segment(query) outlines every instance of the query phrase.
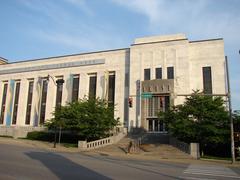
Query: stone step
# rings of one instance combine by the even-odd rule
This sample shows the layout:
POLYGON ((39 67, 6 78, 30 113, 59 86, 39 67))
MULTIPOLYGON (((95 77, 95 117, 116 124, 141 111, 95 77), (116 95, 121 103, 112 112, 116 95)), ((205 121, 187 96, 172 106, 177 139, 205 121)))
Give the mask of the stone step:
MULTIPOLYGON (((185 153, 174 147, 170 145, 165 144, 161 144, 157 143, 159 144, 143 144, 140 146, 140 150, 137 149, 137 150, 132 153, 134 153, 141 154, 147 156, 156 156, 156 158, 173 159, 192 159, 190 155, 185 153)), ((126 154, 128 149, 128 146, 130 142, 135 140, 130 137, 125 137, 122 139, 116 144, 109 145, 92 151, 104 154, 104 153, 108 154, 112 153, 119 154, 126 154)))
POLYGON ((192 159, 192 158, 189 154, 185 153, 174 147, 170 145, 162 144, 145 144, 141 145, 141 147, 144 151, 144 155, 148 155, 170 159, 192 159))
MULTIPOLYGON (((93 150, 95 152, 106 152, 121 153, 127 153, 129 144, 132 140, 133 143, 134 141, 135 140, 129 137, 125 137, 118 142, 118 143, 110 145, 103 147, 93 150)), ((138 151, 139 154, 139 152, 143 152, 140 148, 138 151)))
POLYGON ((146 133, 142 136, 141 140, 142 138, 142 143, 147 144, 156 144, 154 143, 160 144, 158 143, 163 144, 169 144, 169 136, 168 134, 152 133, 146 133))

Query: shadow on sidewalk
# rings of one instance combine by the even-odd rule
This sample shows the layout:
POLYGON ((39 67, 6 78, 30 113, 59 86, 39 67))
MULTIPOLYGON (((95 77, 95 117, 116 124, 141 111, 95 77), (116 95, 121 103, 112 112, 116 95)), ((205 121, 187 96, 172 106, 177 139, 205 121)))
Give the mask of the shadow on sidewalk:
POLYGON ((39 161, 45 166, 52 172, 60 179, 102 179, 106 180, 111 179, 91 170, 76 163, 60 155, 54 153, 40 152, 27 152, 26 155, 31 158, 39 161))

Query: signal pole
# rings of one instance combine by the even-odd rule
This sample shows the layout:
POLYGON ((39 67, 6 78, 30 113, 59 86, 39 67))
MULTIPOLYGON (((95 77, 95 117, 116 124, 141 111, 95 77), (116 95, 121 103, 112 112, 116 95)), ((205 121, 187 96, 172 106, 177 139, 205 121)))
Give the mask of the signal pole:
POLYGON ((228 61, 227 56, 225 56, 226 64, 227 80, 228 93, 227 94, 229 106, 229 113, 230 119, 231 135, 231 151, 232 159, 232 163, 235 163, 235 152, 234 137, 234 129, 233 124, 232 111, 231 96, 230 85, 229 76, 228 61))

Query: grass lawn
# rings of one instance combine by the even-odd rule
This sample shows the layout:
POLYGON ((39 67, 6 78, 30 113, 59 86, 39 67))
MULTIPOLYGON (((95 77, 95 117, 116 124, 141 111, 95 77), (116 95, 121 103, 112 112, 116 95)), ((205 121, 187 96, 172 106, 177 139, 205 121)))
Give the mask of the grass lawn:
MULTIPOLYGON (((233 159, 230 157, 221 157, 211 156, 205 155, 200 157, 203 159, 207 159, 220 160, 226 160, 230 161, 233 159)), ((240 161, 240 157, 237 157, 236 160, 239 161, 240 161)))
POLYGON ((9 138, 14 138, 12 136, 2 135, 0 135, 0 137, 9 138))
POLYGON ((61 143, 64 147, 69 148, 77 148, 78 146, 78 144, 66 143, 61 143))

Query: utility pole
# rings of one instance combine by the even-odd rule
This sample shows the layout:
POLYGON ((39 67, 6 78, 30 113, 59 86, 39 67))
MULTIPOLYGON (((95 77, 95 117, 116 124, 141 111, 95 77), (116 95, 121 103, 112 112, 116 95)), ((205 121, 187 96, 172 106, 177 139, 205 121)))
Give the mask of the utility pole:
POLYGON ((227 80, 228 93, 227 94, 229 106, 229 113, 230 119, 231 135, 231 151, 232 159, 232 163, 235 163, 235 152, 234 137, 234 129, 233 125, 232 110, 231 98, 230 83, 229 78, 230 80, 229 76, 228 61, 227 56, 225 56, 226 64, 227 80))

